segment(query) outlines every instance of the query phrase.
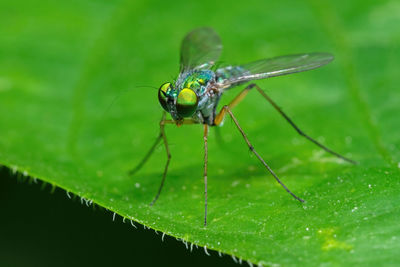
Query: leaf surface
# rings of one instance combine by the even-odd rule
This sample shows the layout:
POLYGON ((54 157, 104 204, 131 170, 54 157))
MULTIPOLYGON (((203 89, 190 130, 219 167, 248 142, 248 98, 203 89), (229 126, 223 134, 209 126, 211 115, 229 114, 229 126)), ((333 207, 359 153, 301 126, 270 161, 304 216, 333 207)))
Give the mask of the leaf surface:
MULTIPOLYGON (((323 5, 316 1, 300 3, 294 1, 287 6, 252 2, 246 5, 224 1, 190 4, 183 1, 138 3, 131 1, 79 1, 30 3, 24 0, 0 3, 0 14, 5 26, 0 29, 0 164, 52 184, 125 217, 182 240, 235 256, 253 263, 267 265, 280 264, 285 265, 326 263, 335 264, 378 264, 399 262, 399 174, 400 140, 398 70, 399 41, 398 12, 400 4, 395 1, 366 2, 356 1, 323 5), (305 73, 258 81, 260 85, 304 131, 334 150, 360 162, 358 166, 351 166, 323 152, 296 134, 255 90, 233 111, 255 147, 291 190, 307 201, 299 204, 279 186, 249 151, 231 120, 227 119, 220 131, 221 137, 211 128, 209 140, 209 226, 203 227, 204 200, 202 127, 198 125, 181 127, 170 126, 166 130, 173 156, 164 190, 155 206, 148 205, 157 192, 166 158, 163 147, 159 146, 149 162, 132 178, 126 173, 140 161, 157 137, 161 110, 156 97, 157 91, 146 86, 157 86, 177 76, 180 41, 186 32, 205 24, 214 27, 221 36, 224 46, 222 62, 240 64, 263 58, 295 53, 326 51, 337 56, 334 62, 323 68, 305 73)), ((222 102, 227 104, 241 89, 228 91, 222 102)))

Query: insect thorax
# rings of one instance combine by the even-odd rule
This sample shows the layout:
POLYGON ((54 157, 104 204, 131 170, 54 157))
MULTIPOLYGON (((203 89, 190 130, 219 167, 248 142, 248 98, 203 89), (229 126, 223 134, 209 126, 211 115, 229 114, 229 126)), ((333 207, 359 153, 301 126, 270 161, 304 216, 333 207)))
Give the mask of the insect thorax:
POLYGON ((181 74, 177 80, 176 83, 176 87, 180 90, 184 89, 182 88, 187 88, 191 89, 196 92, 197 95, 200 96, 204 94, 207 88, 208 83, 212 81, 215 81, 215 75, 213 71, 209 70, 192 70, 194 71, 189 71, 181 74))
POLYGON ((216 107, 218 103, 220 97, 220 93, 212 89, 216 86, 216 76, 214 72, 210 70, 194 70, 181 74, 178 79, 177 78, 176 86, 180 91, 184 88, 189 88, 193 90, 197 95, 199 99, 198 107, 194 115, 193 114, 193 119, 201 123, 206 123, 212 126, 214 118, 216 107))

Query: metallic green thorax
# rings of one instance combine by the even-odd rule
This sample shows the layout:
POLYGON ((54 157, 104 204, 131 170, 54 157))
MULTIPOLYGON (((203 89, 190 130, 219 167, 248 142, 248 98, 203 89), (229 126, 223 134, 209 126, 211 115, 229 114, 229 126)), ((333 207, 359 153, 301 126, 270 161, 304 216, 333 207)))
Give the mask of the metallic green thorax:
POLYGON ((178 79, 178 81, 181 80, 180 84, 176 84, 178 89, 180 90, 184 88, 188 88, 191 89, 196 92, 197 95, 200 96, 204 94, 210 81, 213 81, 215 76, 213 72, 209 70, 198 70, 200 71, 195 71, 187 73, 184 77, 181 77, 184 79, 178 79))

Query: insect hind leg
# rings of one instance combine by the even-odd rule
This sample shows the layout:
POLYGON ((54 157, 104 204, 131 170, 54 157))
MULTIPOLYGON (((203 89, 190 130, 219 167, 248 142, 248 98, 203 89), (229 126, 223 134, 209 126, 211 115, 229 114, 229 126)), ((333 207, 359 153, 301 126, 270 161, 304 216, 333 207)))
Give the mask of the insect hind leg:
POLYGON ((346 157, 330 149, 317 141, 306 134, 290 119, 274 101, 257 85, 256 84, 252 84, 247 87, 255 88, 253 87, 255 87, 260 94, 282 115, 285 119, 298 133, 299 134, 307 139, 325 151, 336 157, 353 164, 358 164, 357 162, 346 157))

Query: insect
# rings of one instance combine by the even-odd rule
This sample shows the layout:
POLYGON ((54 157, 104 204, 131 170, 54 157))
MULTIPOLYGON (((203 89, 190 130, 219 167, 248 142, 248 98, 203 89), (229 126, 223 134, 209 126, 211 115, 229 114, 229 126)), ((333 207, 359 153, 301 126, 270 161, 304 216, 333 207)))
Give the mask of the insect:
POLYGON ((221 97, 225 91, 253 80, 269 78, 318 68, 332 61, 334 57, 328 53, 312 53, 289 55, 260 60, 243 65, 214 68, 222 49, 220 37, 212 28, 202 27, 194 30, 187 34, 181 43, 180 64, 180 71, 176 80, 172 82, 167 82, 161 85, 158 91, 158 99, 164 111, 160 123, 160 133, 153 145, 140 163, 130 171, 131 176, 137 172, 146 162, 152 154, 159 143, 163 141, 167 155, 167 159, 162 178, 158 191, 150 205, 154 205, 158 199, 163 188, 171 158, 170 152, 164 128, 166 124, 174 124, 178 126, 186 124, 202 124, 204 129, 204 226, 207 226, 207 199, 208 135, 209 127, 221 126, 225 117, 229 115, 251 151, 268 171, 284 189, 298 201, 303 202, 305 201, 297 196, 281 181, 277 175, 257 152, 231 110, 242 101, 251 89, 256 89, 284 118, 299 134, 334 156, 351 163, 356 164, 356 162, 341 155, 331 150, 306 134, 301 130, 297 126, 278 106, 258 85, 252 83, 245 87, 228 105, 224 105, 218 113, 217 106, 221 97), (172 119, 166 119, 166 113, 169 113, 172 119))

